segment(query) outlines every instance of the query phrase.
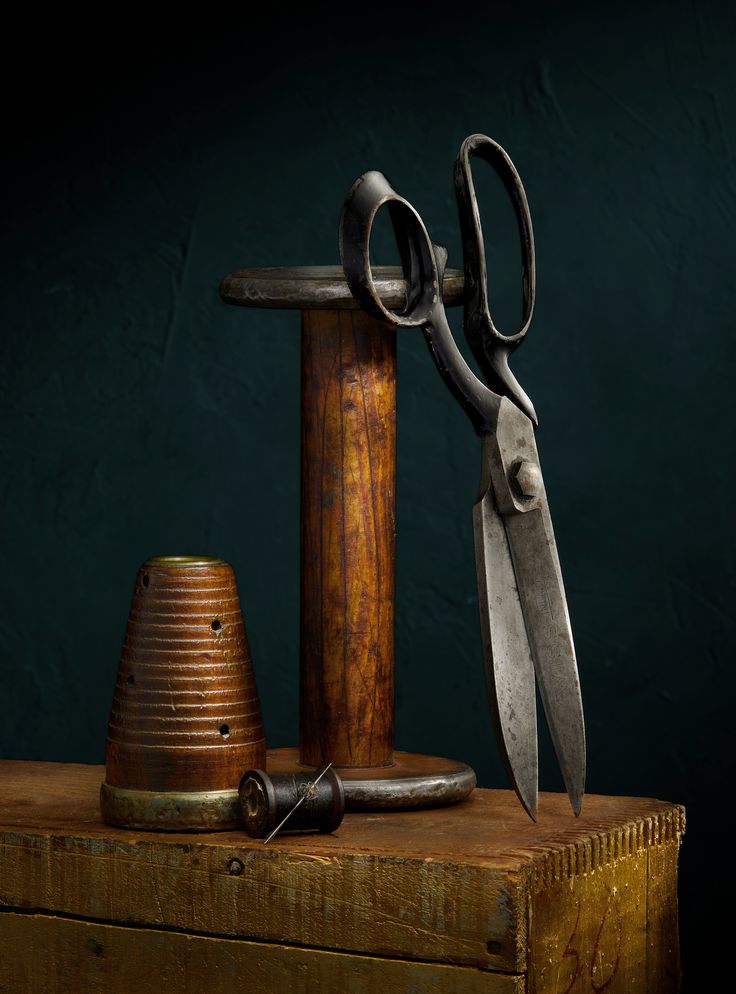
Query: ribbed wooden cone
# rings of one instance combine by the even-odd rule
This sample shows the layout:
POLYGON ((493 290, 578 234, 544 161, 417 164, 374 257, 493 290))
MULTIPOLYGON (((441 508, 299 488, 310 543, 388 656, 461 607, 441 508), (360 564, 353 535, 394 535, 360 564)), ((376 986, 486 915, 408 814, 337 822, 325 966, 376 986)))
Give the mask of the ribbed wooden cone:
POLYGON ((244 770, 266 766, 265 736, 233 568, 220 559, 185 557, 158 557, 145 562, 137 576, 119 667, 108 732, 106 781, 101 794, 103 817, 112 824, 159 829, 230 828, 238 821, 237 787, 244 770))

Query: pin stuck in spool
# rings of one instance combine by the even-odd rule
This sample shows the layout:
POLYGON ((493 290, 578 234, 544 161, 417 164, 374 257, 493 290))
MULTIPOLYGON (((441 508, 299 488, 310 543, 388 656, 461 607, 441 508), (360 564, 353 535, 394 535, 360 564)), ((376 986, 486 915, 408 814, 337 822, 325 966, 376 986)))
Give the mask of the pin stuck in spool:
POLYGON ((283 824, 283 831, 315 831, 325 833, 333 832, 342 822, 345 809, 345 800, 343 784, 338 774, 331 767, 321 773, 274 774, 270 776, 261 769, 251 769, 244 774, 240 782, 239 791, 242 819, 246 831, 252 838, 264 838, 272 833, 283 824))

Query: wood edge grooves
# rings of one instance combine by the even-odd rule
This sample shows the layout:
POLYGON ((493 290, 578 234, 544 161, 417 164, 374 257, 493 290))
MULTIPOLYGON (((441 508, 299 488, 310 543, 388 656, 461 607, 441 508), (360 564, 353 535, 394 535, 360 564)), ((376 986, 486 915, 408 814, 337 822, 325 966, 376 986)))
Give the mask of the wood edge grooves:
POLYGON ((527 859, 532 858, 532 890, 536 896, 557 883, 588 874, 622 859, 628 858, 648 849, 675 841, 679 844, 685 831, 686 814, 683 805, 673 804, 667 810, 646 816, 634 816, 630 822, 614 829, 603 822, 597 831, 594 823, 590 827, 590 837, 576 840, 551 852, 531 846, 523 849, 508 851, 508 855, 527 859))

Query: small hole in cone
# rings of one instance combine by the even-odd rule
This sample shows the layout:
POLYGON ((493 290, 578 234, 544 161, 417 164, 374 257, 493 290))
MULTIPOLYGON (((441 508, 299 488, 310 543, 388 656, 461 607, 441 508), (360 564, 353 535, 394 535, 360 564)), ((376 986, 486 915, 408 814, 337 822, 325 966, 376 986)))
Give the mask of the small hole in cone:
POLYGON ((126 679, 126 684, 132 686, 135 684, 135 678, 133 674, 129 674, 126 679))
POLYGON ((144 587, 148 587, 150 582, 150 578, 149 575, 145 574, 142 578, 142 584, 144 587))
POLYGON ((222 724, 219 729, 221 736, 226 739, 230 736, 230 729, 228 724, 222 724))
POLYGON ((221 623, 219 619, 214 619, 211 624, 211 627, 214 632, 220 631, 222 627, 221 623))

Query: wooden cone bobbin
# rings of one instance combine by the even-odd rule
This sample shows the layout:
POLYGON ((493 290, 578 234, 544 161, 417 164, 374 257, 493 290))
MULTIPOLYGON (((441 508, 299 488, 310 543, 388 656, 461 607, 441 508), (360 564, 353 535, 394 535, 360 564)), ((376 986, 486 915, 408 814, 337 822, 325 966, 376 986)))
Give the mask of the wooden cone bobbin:
POLYGON ((265 764, 266 748, 260 708, 233 568, 222 560, 204 557, 156 557, 143 564, 137 576, 124 640, 108 730, 105 783, 101 787, 101 807, 104 821, 122 827, 167 830, 204 830, 233 828, 240 822, 238 787, 243 771, 265 764))
MULTIPOLYGON (((471 767, 452 760, 394 751, 394 667, 396 371, 395 328, 360 311, 338 266, 305 268, 240 270, 225 278, 220 291, 224 301, 241 306, 300 309, 302 313, 300 748, 269 751, 268 772, 288 772, 334 764, 344 782, 347 809, 393 808, 448 803, 465 798, 476 784, 471 767)), ((373 267, 374 280, 386 307, 401 308, 406 288, 400 269, 373 267)), ((463 273, 448 270, 444 286, 445 304, 460 303, 463 293, 463 273)))

